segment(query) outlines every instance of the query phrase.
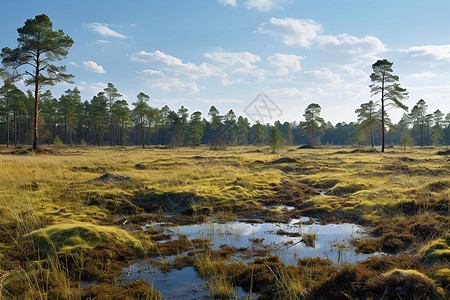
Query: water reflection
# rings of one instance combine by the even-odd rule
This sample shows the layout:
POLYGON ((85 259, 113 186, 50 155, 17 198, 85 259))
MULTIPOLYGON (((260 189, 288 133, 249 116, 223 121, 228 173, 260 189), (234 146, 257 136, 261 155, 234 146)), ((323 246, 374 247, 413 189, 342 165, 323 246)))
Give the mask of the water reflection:
MULTIPOLYGON (((328 258, 337 263, 353 263, 357 261, 366 259, 369 255, 361 254, 356 254, 349 241, 353 238, 365 237, 364 228, 358 225, 346 223, 321 225, 308 218, 293 219, 289 224, 273 223, 260 223, 252 224, 235 221, 222 223, 218 222, 207 222, 202 224, 172 227, 167 227, 162 223, 155 223, 144 226, 144 230, 151 228, 165 229, 166 233, 174 234, 174 238, 184 235, 191 239, 210 239, 212 248, 216 250, 222 245, 239 248, 245 247, 251 252, 260 249, 269 249, 273 255, 278 255, 284 264, 296 264, 298 258, 317 257, 328 258), (315 240, 313 246, 301 241, 305 234, 315 234, 315 240), (285 232, 282 236, 277 232, 285 232)), ((197 275, 192 267, 185 268, 181 270, 174 270, 164 273, 147 261, 142 261, 125 270, 122 278, 127 282, 138 279, 145 279, 152 283, 155 289, 159 290, 166 299, 196 299, 208 297, 209 293, 209 288, 206 282, 197 275)), ((242 257, 237 254, 230 261, 249 261, 255 258, 251 256, 242 257)), ((238 288, 236 293, 240 296, 248 297, 245 292, 238 288)), ((166 257, 165 261, 170 261, 174 257, 166 257)), ((256 299, 254 294, 252 299, 256 299)))

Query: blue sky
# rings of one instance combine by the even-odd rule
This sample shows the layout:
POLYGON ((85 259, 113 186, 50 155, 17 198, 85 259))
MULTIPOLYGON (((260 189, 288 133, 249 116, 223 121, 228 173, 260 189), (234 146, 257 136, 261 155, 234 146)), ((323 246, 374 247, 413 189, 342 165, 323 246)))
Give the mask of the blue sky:
MULTIPOLYGON (((50 17, 55 29, 61 29, 76 41, 64 62, 75 77, 75 85, 60 84, 50 90, 58 98, 64 90, 78 86, 82 92, 82 100, 89 100, 109 82, 116 86, 130 104, 135 101, 137 94, 141 91, 151 96, 150 105, 157 107, 168 105, 175 111, 182 105, 188 108, 190 113, 199 110, 205 115, 212 104, 224 115, 231 108, 239 115, 245 115, 244 110, 260 92, 264 91, 282 112, 271 118, 265 117, 262 122, 285 121, 300 121, 307 105, 313 102, 322 106, 322 116, 331 123, 356 121, 355 109, 372 99, 369 90, 371 66, 377 59, 384 58, 394 62, 394 73, 400 76, 400 82, 411 94, 406 103, 410 108, 422 98, 428 103, 430 113, 438 108, 445 113, 449 112, 450 104, 450 2, 442 0, 430 1, 400 0, 396 1, 342 0, 293 1, 285 0, 153 0, 141 1, 105 0, 77 1, 24 0, 2 3, 3 16, 0 20, 0 47, 16 47, 17 27, 22 27, 26 19, 45 12, 50 17)), ((392 120, 397 121, 403 112, 399 110, 391 110, 392 120)))

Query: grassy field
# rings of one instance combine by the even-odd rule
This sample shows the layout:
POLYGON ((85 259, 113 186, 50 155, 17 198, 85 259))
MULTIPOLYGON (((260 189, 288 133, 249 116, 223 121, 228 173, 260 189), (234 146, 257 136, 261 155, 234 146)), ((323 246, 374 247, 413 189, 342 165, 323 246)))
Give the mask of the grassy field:
POLYGON ((212 295, 226 298, 238 283, 244 288, 262 292, 261 300, 276 297, 283 299, 362 299, 387 295, 389 299, 406 299, 410 297, 440 299, 449 296, 450 264, 449 204, 450 194, 450 164, 448 156, 437 155, 437 148, 417 149, 405 152, 395 147, 383 153, 340 147, 326 147, 318 149, 300 149, 289 146, 277 154, 250 147, 231 147, 223 151, 211 151, 208 147, 168 149, 164 147, 142 148, 79 148, 49 149, 38 154, 25 151, 0 148, 0 270, 1 293, 7 299, 110 299, 108 295, 116 295, 117 299, 160 299, 161 295, 148 282, 138 281, 126 285, 117 283, 118 274, 133 260, 173 254, 174 249, 203 249, 205 254, 194 258, 181 257, 176 260, 177 266, 194 265, 202 276, 210 278, 212 295), (265 221, 282 222, 291 219, 293 213, 318 218, 324 223, 348 221, 368 226, 373 238, 353 241, 359 252, 367 253, 381 251, 395 255, 372 258, 354 265, 337 266, 324 259, 300 260, 296 266, 285 266, 275 257, 259 258, 245 266, 221 261, 208 247, 207 241, 171 240, 162 243, 161 234, 144 232, 139 227, 147 222, 162 219, 177 224, 204 223, 208 218, 229 219, 245 218, 259 213, 265 221), (261 207, 274 204, 295 205, 294 213, 261 207), (80 289, 82 281, 97 280, 99 284, 80 289), (177 217, 164 217, 163 212, 174 213, 177 217))

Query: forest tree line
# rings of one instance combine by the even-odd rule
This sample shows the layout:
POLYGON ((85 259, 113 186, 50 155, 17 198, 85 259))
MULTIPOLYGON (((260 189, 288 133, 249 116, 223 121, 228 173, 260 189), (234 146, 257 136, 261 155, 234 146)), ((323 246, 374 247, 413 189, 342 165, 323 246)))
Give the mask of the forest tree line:
MULTIPOLYGON (((381 113, 377 104, 372 101, 363 104, 355 111, 358 121, 349 123, 341 122, 334 125, 320 118, 320 105, 312 103, 306 108, 303 120, 296 122, 284 122, 276 121, 272 124, 251 124, 246 116, 238 116, 231 110, 222 114, 213 105, 206 116, 199 111, 191 112, 184 105, 172 111, 167 105, 161 108, 149 106, 150 97, 142 92, 138 94, 131 108, 113 84, 109 83, 107 87, 96 95, 89 101, 82 101, 81 92, 76 88, 65 91, 59 98, 55 98, 49 90, 39 95, 39 144, 63 143, 69 145, 87 144, 96 146, 159 145, 179 146, 222 143, 224 145, 270 144, 274 129, 279 132, 281 138, 280 142, 286 145, 360 145, 376 146, 381 144, 381 113), (314 136, 310 135, 314 129, 314 136)), ((450 113, 445 114, 439 110, 429 112, 425 100, 419 100, 409 113, 405 113, 398 123, 394 124, 386 116, 386 145, 406 144, 423 146, 438 145, 448 145, 450 140, 450 113)), ((30 144, 33 122, 33 113, 34 97, 31 91, 23 92, 11 83, 6 82, 0 89, 0 143, 8 145, 30 144)))
POLYGON ((72 83, 73 75, 66 73, 66 67, 52 64, 67 56, 74 41, 61 30, 54 31, 49 17, 44 14, 26 20, 23 27, 18 28, 18 45, 14 48, 4 47, 0 54, 2 65, 0 72, 3 85, 0 89, 0 144, 31 144, 33 149, 37 149, 38 144, 87 144, 99 146, 152 145, 165 145, 176 146, 208 144, 213 148, 222 148, 227 145, 268 144, 275 150, 283 145, 307 144, 313 147, 322 144, 345 145, 351 144, 376 146, 380 144, 383 153, 385 145, 400 144, 406 146, 448 145, 450 140, 450 113, 446 114, 439 110, 429 113, 426 102, 422 99, 396 124, 392 123, 387 113, 389 108, 400 108, 407 112, 408 108, 402 101, 408 98, 408 92, 398 84, 399 77, 393 74, 392 63, 385 59, 379 60, 372 65, 370 93, 380 99, 362 104, 355 112, 358 118, 357 122, 331 124, 320 117, 321 106, 313 102, 306 108, 301 121, 292 123, 276 121, 272 124, 251 124, 246 117, 236 115, 232 110, 220 113, 213 105, 205 116, 200 111, 190 112, 183 106, 175 110, 168 107, 156 108, 149 105, 150 96, 140 92, 131 107, 112 83, 88 101, 83 102, 78 88, 69 89, 56 99, 50 91, 42 92, 44 86, 51 86, 61 82, 72 83), (34 90, 21 91, 14 83, 21 79, 26 85, 33 86, 34 90))

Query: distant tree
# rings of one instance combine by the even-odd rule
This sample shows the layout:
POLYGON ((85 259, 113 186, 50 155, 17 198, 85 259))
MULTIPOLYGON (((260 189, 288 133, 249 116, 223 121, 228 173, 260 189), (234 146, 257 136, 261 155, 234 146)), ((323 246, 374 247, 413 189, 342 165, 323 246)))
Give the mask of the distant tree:
POLYGON ((282 148, 285 142, 280 131, 277 126, 273 126, 269 134, 268 144, 272 149, 275 154, 280 148, 282 148))
POLYGON ((410 135, 406 132, 405 132, 401 138, 400 143, 400 145, 404 147, 404 152, 406 151, 406 147, 412 147, 414 145, 414 141, 410 135))
POLYGON ((90 102, 86 100, 83 104, 83 112, 80 117, 81 133, 80 131, 81 137, 81 142, 85 142, 90 144, 94 144, 92 140, 92 132, 91 132, 93 125, 93 121, 91 117, 91 104, 90 102))
POLYGON ((252 127, 252 137, 256 142, 258 148, 258 152, 260 149, 260 144, 263 142, 264 138, 264 127, 260 122, 258 119, 255 124, 252 127))
POLYGON ((443 122, 443 123, 445 138, 446 143, 444 144, 449 145, 450 143, 450 112, 448 113, 447 113, 443 122))
POLYGON ((29 137, 28 132, 31 133, 32 131, 33 115, 34 97, 32 91, 27 90, 26 94, 22 93, 22 96, 16 99, 15 100, 12 106, 12 110, 14 139, 14 145, 17 145, 17 143, 29 143, 31 139, 29 137))
POLYGON ((178 109, 177 114, 180 120, 180 133, 181 145, 184 145, 185 143, 185 136, 188 128, 188 116, 189 118, 188 110, 186 107, 182 106, 178 109))
POLYGON ((94 127, 93 129, 95 133, 95 138, 97 145, 104 146, 104 134, 108 119, 108 108, 107 99, 104 92, 100 92, 95 96, 94 96, 92 100, 90 105, 91 111, 90 115, 92 116, 94 123, 94 127))
POLYGON ((141 130, 140 135, 143 149, 144 147, 145 149, 145 128, 146 126, 145 121, 145 117, 147 110, 148 112, 149 107, 147 103, 149 101, 150 97, 141 91, 137 96, 137 101, 133 103, 131 103, 135 106, 132 112, 133 118, 135 122, 135 125, 141 130))
POLYGON ((20 102, 23 102, 26 96, 23 92, 10 82, 4 82, 4 86, 0 88, 0 95, 2 96, 0 99, 0 110, 5 114, 6 118, 7 145, 9 148, 10 140, 10 117, 12 112, 20 106, 20 102))
POLYGON ((445 124, 444 119, 443 120, 444 115, 439 109, 434 112, 432 117, 433 119, 434 125, 432 129, 432 137, 433 145, 437 146, 443 144, 445 141, 445 134, 443 126, 445 124))
POLYGON ((80 92, 76 86, 73 90, 68 89, 60 98, 58 104, 58 111, 62 118, 64 125, 64 138, 66 144, 72 145, 72 137, 76 126, 82 113, 81 109, 82 105, 80 92))
POLYGON ((398 130, 398 131, 403 132, 409 131, 408 130, 411 123, 410 115, 405 113, 404 113, 401 118, 397 125, 396 126, 398 130))
POLYGON ((157 108, 153 108, 151 107, 147 110, 146 114, 146 118, 148 123, 148 136, 149 144, 151 144, 152 132, 153 130, 153 133, 157 133, 159 130, 163 125, 163 119, 161 111, 157 108))
POLYGON ((56 135, 53 140, 53 147, 57 148, 61 148, 63 145, 63 144, 58 135, 56 135))
POLYGON ((434 127, 432 131, 432 140, 433 146, 437 146, 442 145, 445 141, 445 137, 444 130, 441 128, 443 127, 434 127))
MULTIPOLYGON (((377 106, 372 100, 367 103, 360 104, 360 108, 356 109, 355 112, 358 116, 358 120, 357 131, 364 132, 369 132, 371 144, 372 148, 374 148, 374 130, 380 123, 380 112, 377 111, 377 106)), ((361 135, 357 134, 358 137, 358 141, 361 141, 361 135)))
POLYGON ((113 113, 112 106, 115 101, 119 99, 118 98, 122 96, 118 91, 118 90, 112 83, 108 83, 107 87, 105 89, 104 87, 105 96, 107 97, 109 106, 109 114, 110 134, 110 145, 113 146, 115 145, 114 136, 114 126, 113 113))
POLYGON ((54 85, 59 82, 64 81, 69 82, 73 76, 65 73, 66 69, 65 66, 58 66, 51 64, 54 61, 60 60, 68 55, 68 50, 73 44, 73 40, 61 30, 54 31, 50 19, 44 14, 36 16, 34 19, 27 19, 24 26, 17 29, 19 35, 17 48, 12 49, 7 47, 3 48, 1 54, 2 62, 5 67, 17 70, 21 67, 25 67, 25 73, 28 77, 25 81, 25 85, 34 85, 34 120, 32 132, 32 148, 37 150, 38 132, 38 97, 40 88, 45 85, 54 85), (46 75, 42 72, 47 71, 46 75))
POLYGON ((440 126, 441 128, 444 123, 444 113, 442 113, 438 108, 433 114, 433 119, 435 126, 440 126))
POLYGON ((393 63, 385 59, 382 60, 379 60, 372 65, 373 72, 370 77, 372 83, 370 86, 372 95, 381 94, 380 103, 381 101, 381 125, 382 147, 381 152, 384 152, 385 146, 385 117, 387 114, 387 110, 388 106, 397 107, 401 108, 407 111, 408 108, 401 102, 409 97, 405 89, 400 87, 399 82, 399 77, 392 74, 393 70, 392 67, 393 63))
POLYGON ((318 132, 324 132, 322 128, 325 124, 324 119, 320 117, 321 107, 315 103, 310 103, 305 110, 304 116, 305 120, 304 122, 300 122, 300 126, 301 126, 303 130, 303 134, 308 136, 309 145, 315 146, 315 134, 318 132))
MULTIPOLYGON (((167 105, 166 105, 160 109, 161 117, 161 121, 162 133, 164 133, 160 135, 161 137, 161 144, 165 144, 165 140, 164 138, 165 136, 169 136, 169 134, 164 134, 165 130, 170 128, 171 124, 171 121, 169 117, 169 113, 171 110, 169 106, 167 105)), ((171 140, 167 141, 170 142, 170 141, 171 140)))
POLYGON ((293 144, 293 140, 292 127, 290 123, 288 122, 284 122, 281 127, 281 130, 284 137, 287 145, 291 145, 293 144))
POLYGON ((49 129, 51 134, 51 138, 54 139, 56 136, 56 128, 59 121, 58 118, 58 107, 59 109, 58 101, 52 94, 49 90, 48 90, 43 93, 39 95, 40 103, 40 114, 44 123, 49 129))
POLYGON ((412 109, 410 114, 409 115, 414 125, 414 129, 418 131, 419 131, 420 141, 420 146, 423 147, 424 145, 424 136, 427 120, 427 116, 426 112, 427 108, 428 107, 423 99, 422 99, 417 102, 417 103, 412 109))
POLYGON ((431 114, 427 114, 425 118, 426 136, 426 143, 427 145, 431 145, 431 132, 433 124, 433 114, 429 113, 431 114))
POLYGON ((250 126, 250 122, 249 124, 248 119, 241 116, 239 116, 236 127, 237 129, 237 139, 238 145, 248 144, 247 143, 247 136, 250 126))
POLYGON ((170 143, 172 147, 179 146, 181 145, 181 120, 177 113, 173 111, 169 111, 168 115, 168 119, 170 123, 171 141, 170 143))
POLYGON ((228 144, 234 144, 236 143, 237 135, 236 133, 237 129, 237 123, 236 119, 237 119, 236 115, 233 110, 230 110, 223 118, 223 122, 224 128, 223 132, 226 137, 228 144))
POLYGON ((203 132, 205 125, 202 121, 201 114, 202 113, 198 111, 191 114, 190 123, 189 122, 191 131, 190 138, 191 136, 193 146, 197 146, 200 144, 203 134, 203 132))
POLYGON ((118 133, 118 141, 120 146, 124 146, 126 143, 126 135, 127 129, 129 125, 131 112, 126 101, 127 100, 116 100, 113 104, 112 108, 113 116, 113 120, 117 123, 118 133))
POLYGON ((211 148, 215 149, 223 147, 223 140, 222 136, 217 134, 218 129, 221 124, 222 118, 223 117, 219 115, 219 111, 214 107, 216 106, 211 106, 208 115, 210 118, 210 128, 212 132, 211 144, 211 148))

